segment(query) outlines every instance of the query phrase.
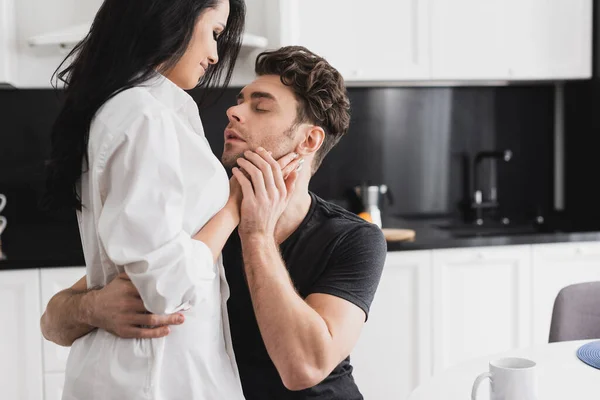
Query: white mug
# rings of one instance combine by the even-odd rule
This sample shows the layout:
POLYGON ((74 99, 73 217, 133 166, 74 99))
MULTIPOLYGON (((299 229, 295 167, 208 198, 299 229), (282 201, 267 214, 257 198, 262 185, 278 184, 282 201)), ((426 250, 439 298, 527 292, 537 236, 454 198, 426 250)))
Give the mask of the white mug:
POLYGON ((474 383, 472 391, 472 400, 476 400, 477 396, 477 390, 484 379, 489 378, 491 382, 490 395, 490 400, 537 400, 537 387, 536 364, 534 361, 521 358, 503 358, 489 363, 489 372, 483 373, 477 377, 474 383))
POLYGON ((0 212, 2 212, 6 205, 7 201, 6 195, 0 194, 0 212))
POLYGON ((6 217, 2 216, 0 216, 0 236, 3 233, 7 225, 7 221, 6 217))

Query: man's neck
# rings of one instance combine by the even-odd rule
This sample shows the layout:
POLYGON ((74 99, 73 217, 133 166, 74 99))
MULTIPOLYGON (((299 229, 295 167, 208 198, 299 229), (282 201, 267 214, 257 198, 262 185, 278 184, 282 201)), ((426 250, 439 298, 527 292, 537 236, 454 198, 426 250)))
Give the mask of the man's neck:
POLYGON ((308 191, 308 186, 311 176, 308 170, 298 178, 294 192, 284 212, 277 223, 275 234, 275 239, 278 244, 282 243, 293 234, 303 221, 310 210, 311 202, 311 197, 308 191))

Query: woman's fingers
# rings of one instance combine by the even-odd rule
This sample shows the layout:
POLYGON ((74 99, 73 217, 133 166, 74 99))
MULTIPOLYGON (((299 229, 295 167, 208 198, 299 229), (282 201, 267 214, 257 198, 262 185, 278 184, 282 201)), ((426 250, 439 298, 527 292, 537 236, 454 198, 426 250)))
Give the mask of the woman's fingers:
POLYGON ((299 156, 297 153, 293 152, 290 153, 278 159, 277 161, 283 171, 284 169, 292 162, 298 158, 299 156))
POLYGON ((273 181, 276 188, 279 192, 282 197, 286 197, 286 188, 283 174, 282 169, 279 164, 272 156, 270 152, 268 152, 262 148, 257 148, 257 154, 261 156, 268 164, 271 168, 273 181))
POLYGON ((299 169, 295 169, 297 170, 292 171, 289 175, 285 181, 286 189, 286 195, 288 200, 293 195, 299 174, 299 169))
POLYGON ((302 168, 305 160, 301 158, 298 158, 293 161, 286 166, 282 171, 283 178, 287 180, 292 172, 296 171, 299 172, 302 168))
POLYGON ((249 179, 239 168, 236 167, 232 169, 233 176, 238 180, 242 191, 243 198, 248 199, 252 199, 255 195, 253 189, 252 184, 249 179))
POLYGON ((267 198, 267 192, 263 172, 251 162, 243 158, 239 158, 237 161, 239 167, 249 175, 253 188, 254 195, 258 198, 258 197, 262 197, 267 198))
POLYGON ((249 161, 262 172, 263 176, 263 180, 266 191, 270 197, 274 196, 276 191, 278 188, 274 174, 275 171, 273 169, 266 157, 271 158, 268 152, 261 148, 260 148, 255 152, 249 151, 245 152, 245 158, 249 161))
POLYGON ((291 152, 280 158, 277 162, 281 168, 282 169, 283 169, 288 166, 287 165, 293 161, 297 158, 298 158, 298 154, 293 152, 291 152))

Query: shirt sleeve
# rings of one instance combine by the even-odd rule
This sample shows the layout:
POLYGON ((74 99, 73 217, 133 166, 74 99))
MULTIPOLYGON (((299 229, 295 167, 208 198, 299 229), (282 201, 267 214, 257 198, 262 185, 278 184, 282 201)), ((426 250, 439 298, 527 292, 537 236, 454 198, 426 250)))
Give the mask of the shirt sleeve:
POLYGON ((323 274, 311 288, 308 292, 327 294, 342 298, 356 305, 365 312, 365 321, 368 317, 369 310, 379 283, 387 254, 387 244, 381 230, 375 225, 365 223, 343 235, 338 240, 332 252, 328 263, 323 274))
POLYGON ((107 189, 98 224, 99 239, 109 259, 118 266, 122 266, 139 292, 147 310, 155 314, 169 314, 201 300, 201 286, 210 284, 216 274, 212 252, 203 242, 194 239, 183 228, 185 190, 175 125, 170 115, 164 113, 159 116, 145 116, 135 123, 125 134, 125 138, 115 149, 107 160, 103 175, 107 189))

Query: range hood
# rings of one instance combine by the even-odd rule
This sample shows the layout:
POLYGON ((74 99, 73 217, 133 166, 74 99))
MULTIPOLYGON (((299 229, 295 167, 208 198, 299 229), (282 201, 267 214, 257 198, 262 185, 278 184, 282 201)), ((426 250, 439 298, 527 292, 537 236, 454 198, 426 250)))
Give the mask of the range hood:
MULTIPOLYGON (((89 31, 91 23, 87 23, 70 27, 62 30, 46 33, 38 36, 32 37, 28 40, 29 45, 33 47, 48 46, 57 46, 63 49, 71 49, 85 37, 89 31)), ((242 47, 249 50, 262 49, 266 48, 268 44, 267 38, 255 35, 243 33, 242 47)))

